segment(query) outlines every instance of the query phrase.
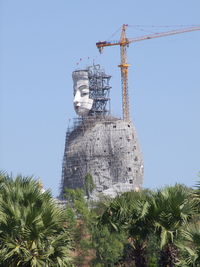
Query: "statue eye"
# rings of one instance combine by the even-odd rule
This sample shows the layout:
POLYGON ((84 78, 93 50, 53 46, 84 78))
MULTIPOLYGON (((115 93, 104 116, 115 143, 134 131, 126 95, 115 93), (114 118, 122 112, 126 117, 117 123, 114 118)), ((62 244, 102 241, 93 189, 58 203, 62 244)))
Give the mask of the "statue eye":
POLYGON ((83 92, 85 91, 81 92, 81 96, 85 96, 88 95, 88 92, 83 92))

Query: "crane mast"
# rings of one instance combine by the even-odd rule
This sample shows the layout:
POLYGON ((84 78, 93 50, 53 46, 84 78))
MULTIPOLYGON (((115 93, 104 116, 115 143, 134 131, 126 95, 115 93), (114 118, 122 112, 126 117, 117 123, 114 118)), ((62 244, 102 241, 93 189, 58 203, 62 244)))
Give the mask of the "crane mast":
POLYGON ((127 38, 126 35, 126 30, 128 26, 127 24, 123 24, 121 29, 121 33, 120 40, 118 41, 114 41, 110 42, 104 41, 97 42, 96 45, 99 50, 100 53, 102 53, 104 47, 108 46, 112 46, 119 45, 120 47, 120 51, 121 63, 117 66, 121 68, 121 73, 122 95, 122 101, 123 119, 128 121, 130 118, 129 109, 129 105, 128 84, 128 67, 130 66, 127 62, 127 46, 131 43, 150 39, 168 36, 192 31, 200 30, 200 25, 195 26, 182 29, 174 30, 165 32, 150 34, 135 38, 127 38))
POLYGON ((123 119, 128 120, 129 118, 129 104, 128 85, 128 69, 129 65, 127 62, 127 55, 126 51, 127 45, 126 33, 126 29, 127 25, 124 24, 122 27, 120 42, 120 47, 121 63, 122 64, 118 65, 121 69, 121 74, 122 92, 122 103, 123 115, 123 119))

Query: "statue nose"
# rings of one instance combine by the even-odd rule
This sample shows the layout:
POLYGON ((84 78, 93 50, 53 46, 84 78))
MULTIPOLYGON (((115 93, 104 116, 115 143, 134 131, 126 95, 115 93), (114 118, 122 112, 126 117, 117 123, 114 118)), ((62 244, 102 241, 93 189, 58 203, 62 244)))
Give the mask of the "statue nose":
POLYGON ((80 96, 79 92, 76 92, 74 99, 74 103, 76 103, 80 102, 80 96))
POLYGON ((80 106, 80 102, 76 101, 74 101, 74 105, 77 107, 80 106))
POLYGON ((74 98, 74 102, 73 100, 74 104, 76 104, 80 102, 80 101, 79 97, 76 95, 74 98))

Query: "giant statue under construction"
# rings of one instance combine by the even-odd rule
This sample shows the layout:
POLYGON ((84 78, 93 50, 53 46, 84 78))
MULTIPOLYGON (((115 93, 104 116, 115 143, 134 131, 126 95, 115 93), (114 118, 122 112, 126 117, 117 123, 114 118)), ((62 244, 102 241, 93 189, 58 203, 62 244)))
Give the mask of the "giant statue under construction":
POLYGON ((109 83, 111 76, 106 74, 104 70, 98 65, 94 65, 81 70, 77 70, 72 73, 74 97, 74 108, 78 116, 74 121, 73 127, 68 129, 66 135, 65 147, 63 160, 62 171, 61 190, 60 195, 62 199, 65 188, 77 189, 75 188, 84 188, 85 184, 85 180, 88 173, 93 178, 94 187, 91 196, 96 198, 101 193, 114 197, 116 194, 132 190, 139 190, 143 182, 143 161, 134 125, 130 120, 124 120, 111 116, 110 111, 110 100, 109 95, 111 87, 109 83))

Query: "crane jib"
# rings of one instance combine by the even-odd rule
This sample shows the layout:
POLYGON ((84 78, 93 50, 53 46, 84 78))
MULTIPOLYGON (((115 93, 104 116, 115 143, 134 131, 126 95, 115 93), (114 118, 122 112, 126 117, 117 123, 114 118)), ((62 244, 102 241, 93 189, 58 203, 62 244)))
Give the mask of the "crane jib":
POLYGON ((155 38, 164 37, 177 34, 183 33, 200 30, 200 25, 194 25, 191 27, 179 29, 163 32, 140 36, 135 38, 127 38, 126 35, 126 29, 128 25, 127 24, 123 24, 121 30, 121 35, 120 40, 114 41, 100 41, 96 43, 97 48, 98 48, 100 53, 102 53, 104 47, 108 46, 112 46, 119 45, 120 47, 121 62, 120 65, 118 65, 121 69, 122 94, 123 119, 125 120, 129 120, 129 105, 128 86, 128 69, 129 65, 127 62, 126 46, 127 46, 131 43, 155 38))

